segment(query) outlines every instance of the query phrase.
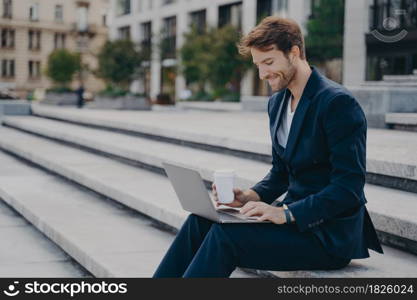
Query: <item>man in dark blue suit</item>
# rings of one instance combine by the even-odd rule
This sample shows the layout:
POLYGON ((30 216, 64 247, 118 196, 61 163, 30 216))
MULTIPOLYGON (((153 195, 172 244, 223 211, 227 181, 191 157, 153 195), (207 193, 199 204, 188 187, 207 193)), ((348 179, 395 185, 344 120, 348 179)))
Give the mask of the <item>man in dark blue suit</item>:
MULTIPOLYGON (((246 36, 241 39, 240 48, 242 54, 251 54, 254 64, 258 67, 260 78, 267 81, 275 93, 270 97, 268 105, 273 160, 271 169, 264 179, 248 190, 234 189, 235 199, 229 206, 241 207, 240 212, 248 216, 258 216, 260 220, 268 220, 272 223, 244 224, 218 224, 193 214, 188 217, 155 273, 153 277, 227 277, 238 267, 272 270, 326 270, 344 268, 352 259, 369 258, 368 249, 383 253, 373 225, 365 206, 367 201, 364 194, 366 167, 366 137, 367 123, 364 113, 355 99, 345 88, 329 80, 310 67, 305 57, 304 42, 299 26, 292 20, 268 16, 246 36), (270 205, 286 192, 285 198, 276 205, 270 205)), ((216 197, 216 191, 213 185, 213 192, 216 197)))

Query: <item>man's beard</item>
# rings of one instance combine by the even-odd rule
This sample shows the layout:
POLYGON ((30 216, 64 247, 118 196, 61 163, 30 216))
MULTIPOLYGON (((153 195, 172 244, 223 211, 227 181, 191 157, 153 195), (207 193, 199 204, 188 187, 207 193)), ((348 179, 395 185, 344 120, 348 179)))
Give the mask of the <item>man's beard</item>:
POLYGON ((296 67, 290 62, 288 58, 287 59, 287 65, 285 69, 283 70, 278 71, 275 75, 279 74, 280 79, 277 87, 271 87, 273 91, 274 92, 275 92, 279 91, 288 87, 288 86, 294 78, 296 73, 296 67))

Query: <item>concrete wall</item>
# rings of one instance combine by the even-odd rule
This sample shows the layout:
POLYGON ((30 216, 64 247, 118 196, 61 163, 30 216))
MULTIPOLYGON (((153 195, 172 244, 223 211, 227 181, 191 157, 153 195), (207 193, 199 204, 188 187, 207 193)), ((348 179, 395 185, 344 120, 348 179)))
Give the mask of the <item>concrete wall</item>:
POLYGON ((385 87, 381 86, 377 87, 358 86, 356 87, 348 87, 348 88, 359 102, 366 115, 368 123, 368 127, 379 128, 386 128, 385 119, 385 114, 387 113, 402 112, 413 113, 417 112, 417 88, 411 88, 385 87))

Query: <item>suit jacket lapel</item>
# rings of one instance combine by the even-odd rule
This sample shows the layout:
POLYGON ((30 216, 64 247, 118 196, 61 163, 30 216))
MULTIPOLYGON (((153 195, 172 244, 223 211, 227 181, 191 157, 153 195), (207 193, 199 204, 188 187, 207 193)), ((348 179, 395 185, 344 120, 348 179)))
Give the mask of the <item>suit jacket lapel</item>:
POLYGON ((304 119, 310 105, 310 99, 303 95, 300 100, 298 104, 294 115, 289 134, 286 147, 284 153, 284 157, 287 162, 289 162, 292 154, 296 145, 296 143, 300 133, 304 119))
POLYGON ((278 145, 277 149, 279 154, 282 155, 282 152, 279 146, 278 140, 277 137, 277 131, 283 117, 283 113, 285 113, 285 109, 287 104, 288 104, 289 95, 289 91, 287 90, 285 90, 285 92, 280 104, 279 108, 277 112, 278 118, 276 118, 274 126, 272 131, 272 135, 273 143, 275 143, 278 145))

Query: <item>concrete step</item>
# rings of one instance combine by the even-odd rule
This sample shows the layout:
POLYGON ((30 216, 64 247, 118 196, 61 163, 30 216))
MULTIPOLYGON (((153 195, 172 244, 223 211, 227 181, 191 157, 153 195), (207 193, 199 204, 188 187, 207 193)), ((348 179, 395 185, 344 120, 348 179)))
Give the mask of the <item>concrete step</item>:
MULTIPOLYGON (((248 188, 260 180, 268 171, 270 166, 264 163, 205 151, 197 149, 193 149, 151 140, 69 124, 31 117, 15 117, 4 120, 6 124, 27 132, 32 133, 81 148, 93 153, 100 153, 133 166, 141 166, 159 173, 163 174, 162 161, 169 161, 176 162, 188 167, 198 169, 206 183, 213 182, 213 173, 216 169, 231 168, 235 169, 237 174, 236 185, 243 188, 248 188)), ((367 197, 369 201, 368 207, 373 218, 376 228, 380 231, 381 239, 388 244, 394 245, 411 252, 417 253, 417 219, 409 212, 417 211, 417 194, 405 192, 373 185, 368 183, 365 188, 367 197), (394 204, 391 199, 397 199, 394 204)), ((132 208, 142 211, 142 206, 132 208)), ((59 165, 59 158, 56 158, 55 164, 59 165)), ((39 159, 50 159, 39 155, 39 159)), ((48 144, 46 139, 40 142, 48 144)), ((16 132, 8 130, 13 134, 19 134, 16 132)))
POLYGON ((417 113, 389 113, 385 115, 385 120, 388 125, 391 129, 405 130, 410 131, 417 131, 417 113))
POLYGON ((416 88, 417 86, 417 82, 413 80, 397 81, 387 81, 381 80, 379 81, 365 81, 360 85, 363 87, 372 87, 391 88, 406 88, 404 89, 411 88, 416 88))
POLYGON ((417 84, 417 74, 412 74, 408 75, 384 75, 383 77, 383 81, 388 82, 402 82, 406 83, 408 82, 417 84))
MULTIPOLYGON (((48 278, 69 277, 92 277, 89 273, 73 260, 50 240, 30 224, 14 210, 0 200, 0 235, 2 239, 0 246, 0 277, 18 278, 25 277, 48 278)), ((0 177, 6 176, 1 168, 0 173, 0 177)))
POLYGON ((166 249, 172 239, 171 235, 152 227, 152 223, 147 219, 102 199, 96 195, 73 185, 64 180, 18 161, 0 152, 1 165, 6 167, 7 172, 2 168, 0 180, 0 197, 66 252, 95 276, 100 277, 149 276, 166 249))
MULTIPOLYGON (((86 126, 109 130, 123 133, 210 151, 270 163, 271 159, 271 145, 268 126, 267 113, 224 113, 190 112, 117 112, 79 110, 75 109, 46 107, 42 105, 32 105, 33 113, 38 116, 60 120, 86 126)), ((369 129, 367 145, 367 166, 368 174, 367 181, 370 183, 417 193, 417 139, 415 133, 407 132, 400 135, 389 130, 369 129), (403 147, 404 143, 408 147, 403 147)))
POLYGON ((208 101, 180 101, 182 102, 177 102, 175 106, 181 109, 186 110, 208 111, 215 112, 238 112, 242 110, 241 103, 237 102, 230 102, 208 101))
MULTIPOLYGON (((23 163, 15 158, 0 153, 0 162, 3 168, 0 174, 0 197, 21 214, 58 245, 83 265, 94 275, 100 277, 147 277, 151 275, 173 237, 169 234, 155 228, 155 223, 135 212, 80 187, 65 180, 23 163)), ((414 256, 384 245, 384 256, 372 252, 370 259, 360 260, 353 260, 349 266, 342 270, 334 271, 303 271, 293 272, 257 271, 261 276, 298 277, 414 277, 417 269, 417 261, 414 256)), ((132 176, 145 172, 148 177, 160 177, 158 182, 154 181, 152 187, 157 198, 159 191, 163 190, 167 199, 176 202, 168 186, 167 179, 144 170, 137 170, 138 174, 132 174, 127 165, 122 168, 132 176)), ((89 164, 90 171, 97 179, 106 178, 110 190, 115 178, 109 178, 107 173, 103 178, 101 170, 96 169, 93 161, 88 162, 81 154, 73 165, 77 170, 89 164)), ((146 194, 149 183, 142 181, 140 177, 134 177, 138 196, 147 196, 149 203, 161 200, 146 194)), ((33 140, 26 139, 24 143, 30 142, 31 148, 48 156, 53 154, 46 148, 39 148, 39 144, 32 144, 33 140)), ((107 167, 109 171, 117 172, 116 164, 108 159, 99 158, 102 165, 108 162, 107 167)), ((68 152, 64 153, 56 147, 52 147, 57 157, 68 157, 68 152)), ((248 277, 247 273, 233 272, 234 277, 248 277)), ((25 139, 22 134, 14 137, 20 140, 25 139)), ((79 150, 72 150, 80 154, 84 153, 79 150)), ((62 164, 69 164, 68 158, 62 164)), ((26 158, 35 161, 36 157, 26 158)), ((7 134, 6 138, 13 137, 7 134)), ((1 130, 2 137, 5 132, 1 130)), ((51 168, 52 164, 46 167, 51 168)))
MULTIPOLYGON (((1 128, 0 133, 2 137, 0 141, 0 148, 19 156, 86 187, 96 192, 106 196, 175 228, 179 228, 186 217, 186 213, 181 208, 170 184, 166 178, 123 163, 59 144, 11 129, 1 128), (31 145, 30 150, 26 145, 31 145)), ((417 208, 417 195, 374 186, 366 185, 366 192, 369 202, 367 206, 377 228, 385 231, 380 233, 388 236, 387 241, 407 251, 415 252, 416 230, 417 226, 414 214, 417 208)))
MULTIPOLYGON (((58 246, 76 260, 97 277, 151 277, 161 259, 174 238, 174 234, 158 229, 158 223, 138 213, 60 178, 38 169, 0 151, 0 198, 20 213, 57 245, 54 245, 33 228, 31 232, 24 234, 23 230, 30 227, 26 221, 14 220, 9 216, 9 223, 23 222, 24 226, 10 227, 8 239, 2 243, 0 249, 9 250, 12 245, 15 252, 9 254, 1 250, 0 274, 9 277, 20 277, 30 274, 36 275, 43 263, 44 271, 41 275, 53 276, 55 271, 57 276, 76 277, 85 276, 79 271, 69 270, 58 272, 59 268, 68 267, 68 257, 58 246), (44 263, 51 255, 56 259, 48 264, 44 263), (24 266, 19 265, 20 261, 26 262, 24 266)), ((233 273, 233 277, 255 277, 238 269, 233 273)), ((0 205, 2 215, 7 212, 0 205)), ((0 231, 5 232, 2 225, 0 231)), ((8 219, 0 218, 4 222, 8 219)))

